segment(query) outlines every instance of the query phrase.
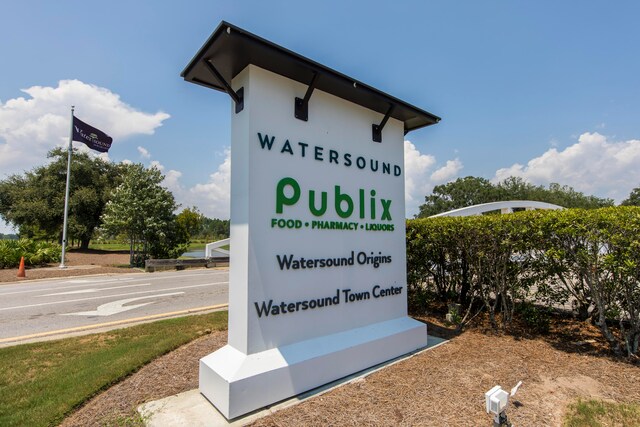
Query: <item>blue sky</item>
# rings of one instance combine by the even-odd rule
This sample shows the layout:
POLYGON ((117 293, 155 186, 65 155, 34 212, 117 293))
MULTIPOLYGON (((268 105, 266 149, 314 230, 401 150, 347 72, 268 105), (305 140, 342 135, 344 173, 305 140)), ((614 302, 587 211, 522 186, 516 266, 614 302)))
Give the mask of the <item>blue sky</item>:
POLYGON ((303 2, 299 1, 34 1, 4 2, 0 16, 0 179, 44 163, 47 149, 66 143, 70 104, 76 105, 76 115, 115 137, 108 158, 158 165, 167 176, 166 184, 184 206, 197 205, 207 216, 228 216, 228 149, 230 142, 230 99, 224 94, 184 82, 178 75, 222 19, 442 117, 442 123, 407 134, 405 145, 407 184, 407 215, 411 217, 434 185, 472 174, 496 181, 515 174, 539 185, 558 181, 590 194, 622 200, 640 183, 640 60, 639 3, 631 1, 400 1, 396 2, 350 1, 303 2))

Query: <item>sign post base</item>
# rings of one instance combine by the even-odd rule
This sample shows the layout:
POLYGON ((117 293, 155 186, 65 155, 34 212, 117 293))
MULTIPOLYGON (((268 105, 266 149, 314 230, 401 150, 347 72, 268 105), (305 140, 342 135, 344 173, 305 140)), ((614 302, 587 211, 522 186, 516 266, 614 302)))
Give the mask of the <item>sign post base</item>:
POLYGON ((200 360, 200 391, 227 419, 231 419, 346 376, 427 346, 427 330, 426 325, 408 317, 399 318, 312 339, 248 355, 244 354, 228 345, 200 360))

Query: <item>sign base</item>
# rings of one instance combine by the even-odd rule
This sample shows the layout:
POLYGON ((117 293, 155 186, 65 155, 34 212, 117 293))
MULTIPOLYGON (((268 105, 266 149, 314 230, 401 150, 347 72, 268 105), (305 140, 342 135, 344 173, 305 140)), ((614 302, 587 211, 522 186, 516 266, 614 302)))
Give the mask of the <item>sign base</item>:
POLYGON ((271 404, 421 348, 427 346, 427 332, 426 325, 407 316, 295 343, 253 354, 247 355, 228 345, 201 359, 199 375, 200 392, 229 420, 271 404))

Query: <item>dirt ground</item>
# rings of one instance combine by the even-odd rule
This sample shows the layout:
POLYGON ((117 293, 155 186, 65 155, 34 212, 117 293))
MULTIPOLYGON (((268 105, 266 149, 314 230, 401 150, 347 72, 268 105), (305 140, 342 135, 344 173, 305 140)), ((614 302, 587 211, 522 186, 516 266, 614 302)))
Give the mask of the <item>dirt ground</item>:
MULTIPOLYGON (((579 399, 597 398, 611 401, 640 403, 640 363, 613 357, 594 326, 567 318, 554 320, 550 334, 543 336, 528 336, 524 334, 494 334, 481 324, 457 336, 442 324, 443 314, 433 313, 419 320, 427 322, 430 334, 450 339, 446 344, 419 354, 358 380, 254 422, 253 426, 320 426, 331 425, 474 426, 491 425, 491 418, 484 410, 484 393, 497 384, 508 390, 519 381, 524 382, 508 412, 511 422, 518 426, 560 426, 568 405, 579 399)), ((129 425, 136 417, 136 407, 142 403, 196 388, 198 384, 198 359, 226 344, 226 332, 212 332, 154 361, 120 383, 97 395, 65 420, 63 426, 129 425)), ((103 273, 132 273, 133 269, 113 267, 128 263, 128 254, 93 251, 85 254, 73 251, 68 254, 67 264, 73 268, 61 270, 56 267, 27 270, 27 279, 103 273)), ((0 282, 16 281, 17 270, 0 270, 0 282)))
MULTIPOLYGON (((510 421, 516 426, 560 426, 569 404, 581 399, 594 398, 620 402, 640 402, 640 366, 611 356, 593 327, 568 320, 555 326, 570 331, 561 335, 558 328, 547 337, 518 337, 510 335, 496 335, 479 327, 457 336, 429 316, 428 328, 432 334, 452 338, 449 342, 338 388, 254 422, 251 426, 390 426, 474 426, 491 425, 491 418, 484 410, 484 393, 497 384, 508 390, 519 381, 524 382, 508 412, 510 421)), ((148 365, 135 374, 96 397, 65 420, 63 426, 123 425, 123 420, 135 419, 135 408, 141 403, 196 388, 198 380, 198 359, 226 344, 226 332, 215 332, 198 339, 148 365)))
POLYGON ((64 269, 60 269, 58 263, 52 264, 45 267, 34 267, 25 269, 26 278, 17 278, 18 269, 0 269, 0 283, 30 281, 28 280, 98 274, 120 274, 124 273, 129 274, 143 271, 140 269, 134 269, 123 267, 129 264, 129 256, 128 252, 116 252, 92 250, 83 251, 75 250, 70 250, 66 255, 66 260, 65 265, 70 268, 64 269))

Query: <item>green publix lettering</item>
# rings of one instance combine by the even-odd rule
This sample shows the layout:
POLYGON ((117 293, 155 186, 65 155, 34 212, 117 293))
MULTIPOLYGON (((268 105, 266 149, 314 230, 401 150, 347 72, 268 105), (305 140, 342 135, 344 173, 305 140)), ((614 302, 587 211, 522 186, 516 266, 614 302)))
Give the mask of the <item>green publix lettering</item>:
MULTIPOLYGON (((364 219, 368 208, 370 219, 375 220, 377 212, 381 212, 380 220, 384 220, 391 221, 392 219, 390 211, 392 200, 380 199, 376 199, 376 191, 372 189, 369 193, 370 197, 367 201, 365 189, 359 189, 356 201, 349 195, 342 192, 340 185, 334 185, 333 202, 334 209, 337 215, 345 219, 350 217, 357 207, 359 218, 364 219)), ((292 206, 298 203, 301 197, 302 192, 299 184, 294 178, 288 177, 284 177, 278 183, 276 189, 276 214, 283 214, 285 206, 292 206)), ((320 192, 320 198, 319 205, 317 199, 315 190, 308 190, 308 207, 310 212, 315 216, 319 217, 324 215, 328 208, 328 195, 326 191, 320 192)))

